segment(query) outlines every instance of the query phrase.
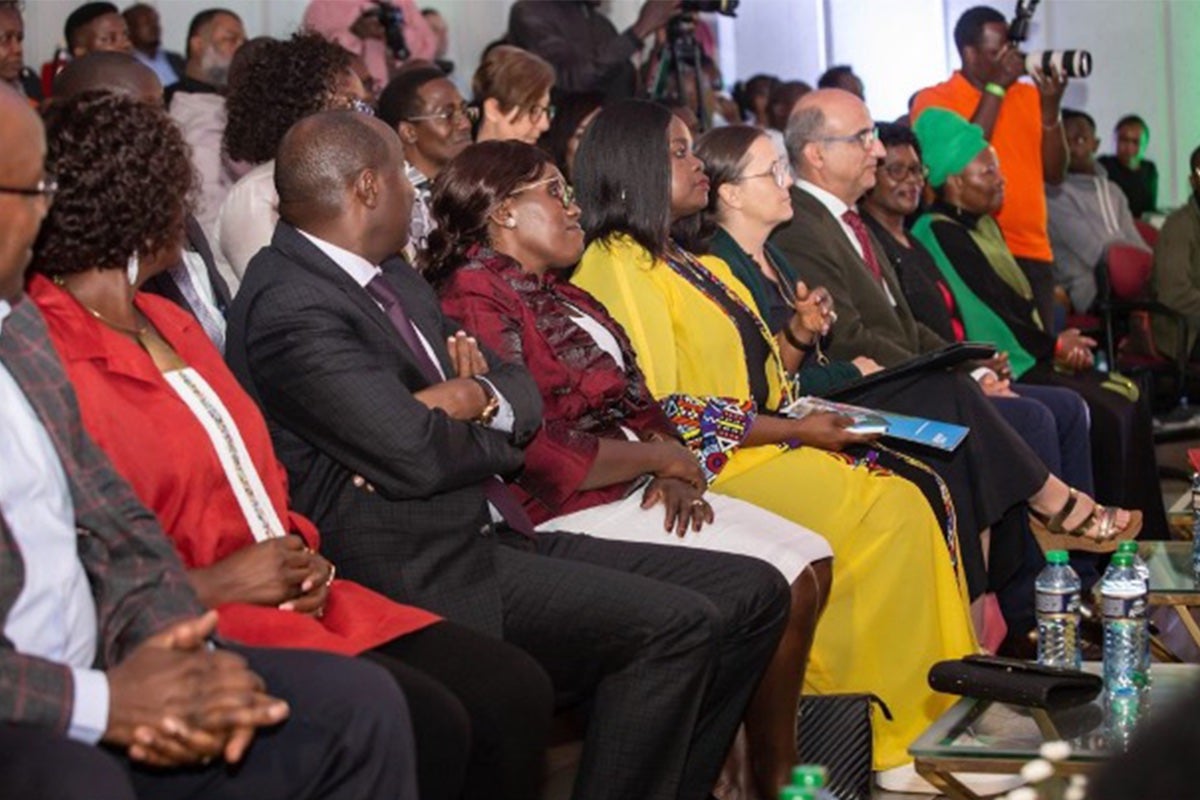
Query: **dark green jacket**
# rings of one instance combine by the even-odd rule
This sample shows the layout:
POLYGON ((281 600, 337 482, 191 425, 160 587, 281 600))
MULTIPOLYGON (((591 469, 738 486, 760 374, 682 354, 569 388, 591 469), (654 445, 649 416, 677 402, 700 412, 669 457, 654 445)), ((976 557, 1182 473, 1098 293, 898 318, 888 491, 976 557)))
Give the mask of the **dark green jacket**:
MULTIPOLYGON (((753 296, 758 312, 775 333, 779 330, 779 321, 771 318, 780 315, 772 313, 772 307, 779 305, 771 300, 777 293, 752 259, 724 229, 719 229, 710 244, 711 252, 726 262, 740 281, 744 283, 753 296)), ((824 365, 818 364, 815 357, 807 357, 797 377, 797 387, 800 393, 808 395, 824 396, 861 377, 861 373, 855 365, 848 361, 832 360, 824 365)), ((781 252, 768 242, 766 248, 769 256, 777 270, 781 282, 794 286, 798 278, 781 252)))

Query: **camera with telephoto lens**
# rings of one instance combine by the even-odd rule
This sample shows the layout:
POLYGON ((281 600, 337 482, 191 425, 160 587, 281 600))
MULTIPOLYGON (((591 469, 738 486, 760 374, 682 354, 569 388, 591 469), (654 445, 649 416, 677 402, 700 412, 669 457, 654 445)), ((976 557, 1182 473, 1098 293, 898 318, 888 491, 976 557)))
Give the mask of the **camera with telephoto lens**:
POLYGON ((402 9, 387 0, 371 0, 377 6, 364 14, 378 19, 384 29, 386 46, 397 61, 406 61, 410 55, 403 32, 405 24, 404 15, 402 9))
POLYGON ((715 13, 731 17, 736 17, 736 9, 739 4, 740 0, 682 0, 680 12, 685 14, 694 13, 715 13))
MULTIPOLYGON (((1047 50, 1022 53, 1026 74, 1042 73, 1046 74, 1055 69, 1069 78, 1087 78, 1092 70, 1092 56, 1087 50, 1047 50)), ((1018 0, 1013 19, 1008 31, 1008 41, 1014 45, 1019 45, 1027 39, 1030 23, 1040 0, 1018 0)))

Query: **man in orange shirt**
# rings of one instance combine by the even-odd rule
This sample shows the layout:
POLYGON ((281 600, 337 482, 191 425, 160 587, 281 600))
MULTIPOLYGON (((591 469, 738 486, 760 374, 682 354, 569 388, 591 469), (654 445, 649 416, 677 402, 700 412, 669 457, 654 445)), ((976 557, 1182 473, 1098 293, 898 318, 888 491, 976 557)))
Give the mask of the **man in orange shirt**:
POLYGON ((955 25, 954 38, 963 66, 945 82, 920 91, 914 100, 912 117, 914 121, 930 106, 953 110, 980 126, 996 150, 1007 185, 1005 202, 997 218, 1008 245, 1029 279, 1042 320, 1054 320, 1053 255, 1048 235, 1045 184, 1057 185, 1066 178, 1068 151, 1061 118, 1061 104, 1067 78, 1057 72, 1032 76, 1034 83, 1017 82, 1024 71, 1023 56, 1007 37, 1007 18, 992 8, 981 6, 966 10, 955 25))

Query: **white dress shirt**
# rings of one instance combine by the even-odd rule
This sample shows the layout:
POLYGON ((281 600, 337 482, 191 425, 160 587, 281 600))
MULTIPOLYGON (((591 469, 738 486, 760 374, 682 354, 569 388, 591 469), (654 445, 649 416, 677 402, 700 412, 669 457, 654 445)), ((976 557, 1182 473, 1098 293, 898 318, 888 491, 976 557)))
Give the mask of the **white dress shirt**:
MULTIPOLYGON (((374 265, 359 255, 314 236, 298 228, 299 233, 319 249, 353 279, 357 283, 365 289, 368 283, 382 272, 378 266, 374 265)), ((492 389, 499 403, 499 407, 488 427, 511 434, 515 426, 515 413, 511 405, 490 380, 488 382, 485 376, 480 376, 492 389)), ((424 350, 442 378, 447 378, 435 351, 419 328, 413 323, 412 328, 424 350)))
MULTIPOLYGON (((91 744, 98 741, 108 725, 109 689, 105 673, 92 669, 97 649, 97 612, 86 573, 78 556, 74 509, 65 473, 50 436, 12 374, 0 363, 0 465, 0 510, 21 554, 25 574, 22 589, 3 623, 4 633, 18 652, 69 666, 73 675, 73 704, 68 736, 91 744)), ((0 299, 0 336, 4 319, 12 312, 8 303, 0 299)))

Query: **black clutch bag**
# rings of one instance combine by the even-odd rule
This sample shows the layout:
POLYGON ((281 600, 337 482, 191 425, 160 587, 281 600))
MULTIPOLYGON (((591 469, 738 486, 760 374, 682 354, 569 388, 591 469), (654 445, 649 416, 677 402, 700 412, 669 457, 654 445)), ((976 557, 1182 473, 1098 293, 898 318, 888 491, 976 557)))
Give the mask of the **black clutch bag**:
POLYGON ((877 705, 889 721, 892 715, 881 699, 872 694, 835 694, 831 695, 802 695, 800 702, 798 720, 798 762, 826 766, 828 777, 827 789, 840 800, 870 800, 873 774, 872 705, 877 705))
POLYGON ((930 669, 928 680, 930 687, 939 692, 995 701, 1013 705, 1051 710, 1070 708, 1090 702, 1101 692, 1103 684, 1100 676, 1079 670, 1042 666, 1034 662, 993 656, 969 656, 962 659, 938 662, 930 669))

